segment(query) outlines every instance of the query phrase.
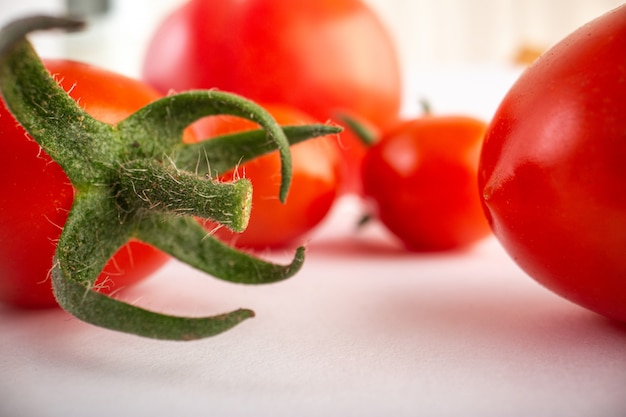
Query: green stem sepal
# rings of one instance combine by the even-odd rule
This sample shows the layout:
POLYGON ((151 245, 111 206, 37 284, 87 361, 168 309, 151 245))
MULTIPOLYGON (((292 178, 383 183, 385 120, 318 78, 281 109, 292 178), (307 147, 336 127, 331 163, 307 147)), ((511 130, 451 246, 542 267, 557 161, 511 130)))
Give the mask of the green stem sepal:
POLYGON ((212 220, 235 231, 244 231, 249 219, 252 188, 247 179, 223 183, 213 175, 231 168, 241 162, 275 150, 280 153, 282 179, 279 197, 283 203, 287 198, 291 177, 291 161, 289 145, 309 138, 339 132, 338 127, 315 125, 281 128, 263 108, 239 96, 217 91, 192 91, 165 97, 146 106, 114 126, 97 121, 87 114, 52 78, 25 37, 32 30, 59 28, 68 30, 80 28, 81 22, 65 18, 33 17, 11 23, 0 31, 0 91, 7 107, 31 136, 64 170, 75 189, 74 201, 58 242, 52 268, 53 291, 60 306, 80 319, 102 327, 158 339, 185 340, 202 338, 220 333, 254 315, 252 311, 243 309, 212 317, 177 317, 149 311, 102 294, 94 287, 99 274, 116 251, 132 239, 147 243, 200 270, 227 281, 246 284, 259 284, 275 282, 291 277, 300 269, 304 260, 304 248, 298 248, 289 264, 275 264, 236 250, 213 238, 194 218, 200 217, 212 220), (258 131, 222 137, 190 145, 182 142, 183 131, 198 118, 218 114, 227 114, 249 119, 262 127, 258 131))

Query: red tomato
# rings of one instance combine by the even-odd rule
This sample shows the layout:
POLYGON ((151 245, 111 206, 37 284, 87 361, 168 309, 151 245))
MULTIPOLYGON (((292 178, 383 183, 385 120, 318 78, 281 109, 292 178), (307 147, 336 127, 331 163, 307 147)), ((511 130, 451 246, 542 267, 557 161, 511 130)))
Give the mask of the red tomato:
MULTIPOLYGON (((291 147, 293 174, 291 189, 286 204, 282 204, 277 198, 280 181, 280 159, 277 152, 262 156, 245 163, 236 169, 223 174, 221 178, 228 180, 239 177, 246 177, 252 182, 253 188, 252 207, 249 225, 243 233, 234 233, 224 228, 216 229, 215 236, 236 246, 257 249, 299 245, 304 236, 324 219, 332 207, 337 196, 341 182, 341 167, 337 150, 329 136, 307 140, 291 147)), ((229 116, 216 116, 201 120, 195 126, 198 136, 207 137, 259 128, 253 122, 229 116)), ((268 105, 263 107, 270 112, 280 125, 310 124, 317 122, 312 117, 290 107, 275 105, 268 105)), ((216 226, 208 221, 205 226, 211 231, 216 226)))
MULTIPOLYGON (((397 122, 402 93, 400 65, 393 41, 377 15, 361 0, 191 0, 172 13, 157 30, 147 52, 143 73, 146 81, 164 93, 199 88, 216 88, 237 93, 258 102, 283 104, 299 109, 320 121, 336 120, 341 112, 368 120, 380 129, 397 122)), ((350 178, 357 176, 363 149, 359 144, 354 147, 348 130, 340 141, 347 179, 345 192, 357 192, 350 178)))
POLYGON ((391 38, 375 13, 360 0, 302 0, 295 2, 288 0, 190 0, 168 17, 157 30, 149 47, 144 67, 145 79, 162 92, 195 88, 217 88, 238 93, 259 102, 288 104, 305 112, 322 121, 335 116, 337 111, 350 111, 381 126, 396 120, 401 98, 401 79, 397 55, 391 38))
POLYGON ((477 186, 476 179, 481 142, 486 126, 484 122, 472 118, 459 116, 426 116, 404 122, 384 133, 380 140, 370 148, 363 161, 363 186, 365 197, 371 201, 376 215, 387 228, 402 241, 410 251, 438 251, 460 248, 476 242, 489 234, 489 227, 483 216, 481 204, 476 192, 477 186))
POLYGON ((504 98, 487 132, 481 159, 479 183, 486 214, 496 236, 517 263, 534 279, 556 293, 595 312, 626 322, 626 187, 626 56, 626 6, 622 6, 575 31, 537 60, 518 80, 504 98))
MULTIPOLYGON (((49 274, 56 245, 73 200, 74 190, 64 172, 25 132, 6 109, 4 104, 0 105, 0 163, 5 173, 0 180, 1 191, 0 196, 0 301, 23 307, 47 307, 56 305, 49 280, 49 274)), ((140 82, 83 64, 70 61, 47 61, 46 66, 59 81, 62 87, 94 117, 104 122, 115 123, 139 108, 160 97, 159 93, 140 82)), ((139 281, 160 266, 168 259, 166 255, 142 243, 131 242, 120 250, 107 265, 96 283, 102 291, 108 293, 139 281)))

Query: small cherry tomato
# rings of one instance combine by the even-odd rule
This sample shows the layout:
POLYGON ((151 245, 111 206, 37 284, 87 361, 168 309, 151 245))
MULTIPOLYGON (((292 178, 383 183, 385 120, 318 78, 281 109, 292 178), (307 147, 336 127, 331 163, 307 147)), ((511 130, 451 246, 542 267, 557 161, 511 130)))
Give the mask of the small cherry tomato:
MULTIPOLYGON (((51 268, 55 247, 74 197, 74 190, 63 170, 29 137, 1 102, 0 104, 0 164, 6 173, 0 181, 2 192, 0 196, 0 302, 23 307, 50 307, 56 305, 48 275, 51 268)), ((138 81, 84 64, 71 61, 48 60, 46 66, 63 88, 95 118, 108 123, 116 123, 135 110, 162 96, 152 88, 138 81)), ((150 246, 134 241, 119 250, 115 257, 111 259, 101 274, 96 285, 102 292, 109 293, 139 281, 161 266, 169 258, 150 246)))
POLYGON ((465 247, 489 235, 489 227, 484 217, 477 193, 477 172, 480 148, 486 124, 478 119, 461 116, 425 116, 403 122, 382 134, 382 138, 370 148, 363 161, 363 188, 365 197, 372 205, 374 214, 410 251, 441 251, 465 247))
MULTIPOLYGON (((276 152, 256 158, 243 164, 236 169, 219 175, 224 180, 245 177, 251 181, 253 188, 251 217, 247 228, 243 233, 235 233, 223 228, 216 228, 212 222, 204 222, 206 229, 214 231, 216 237, 237 247, 256 249, 284 247, 299 245, 306 236, 311 231, 326 217, 338 196, 341 183, 341 165, 337 149, 334 143, 336 137, 320 137, 299 143, 291 147, 293 173, 291 190, 286 203, 282 204, 277 198, 280 181, 280 160, 276 152)), ((203 119, 193 126, 199 137, 208 138, 218 135, 256 129, 256 125, 249 121, 229 116, 216 116, 203 119)), ((290 107, 281 105, 263 105, 281 125, 295 125, 315 123, 315 119, 310 116, 290 107)))
POLYGON ((495 235, 514 260, 535 280, 562 297, 598 313, 617 320, 626 321, 626 165, 626 6, 622 6, 577 29, 544 54, 523 73, 504 98, 487 132, 481 156, 479 183, 484 208, 495 235))

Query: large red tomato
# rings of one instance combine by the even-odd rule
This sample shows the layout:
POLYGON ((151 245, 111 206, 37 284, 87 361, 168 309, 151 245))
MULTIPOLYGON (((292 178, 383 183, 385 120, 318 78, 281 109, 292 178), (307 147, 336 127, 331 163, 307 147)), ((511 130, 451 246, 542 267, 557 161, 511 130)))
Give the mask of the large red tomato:
POLYGON ((544 54, 522 75, 505 97, 490 126, 482 150, 479 183, 486 213, 495 234, 512 257, 529 275, 548 288, 573 302, 611 318, 626 321, 626 166, 626 9, 626 5, 621 7, 581 27, 544 54))
POLYGON ((377 15, 360 0, 192 0, 172 13, 157 30, 149 47, 143 70, 145 80, 164 93, 172 89, 179 91, 195 88, 216 88, 241 94, 246 97, 261 102, 287 104, 299 109, 322 121, 335 117, 337 111, 349 111, 367 119, 379 126, 385 126, 397 118, 401 95, 401 80, 398 60, 392 40, 377 15))
MULTIPOLYGON (((238 247, 258 249, 293 246, 301 244, 303 239, 327 216, 339 192, 341 184, 341 166, 338 153, 334 144, 335 137, 319 137, 291 146, 293 176, 291 190, 285 205, 277 199, 280 182, 280 159, 277 152, 259 157, 245 163, 235 169, 221 175, 221 178, 227 181, 239 177, 247 177, 253 184, 252 207, 249 224, 243 233, 235 233, 223 228, 216 229, 215 236, 238 247)), ((198 122, 193 126, 199 137, 205 138, 223 134, 245 131, 258 128, 253 122, 230 116, 212 116, 198 122)), ((265 107, 281 125, 294 125, 316 123, 314 118, 288 106, 268 105, 265 107)), ((216 226, 210 222, 205 222, 209 230, 213 230, 216 226)))
MULTIPOLYGON (((26 307, 46 307, 56 305, 48 276, 51 267, 55 247, 74 197, 74 190, 63 170, 30 138, 0 101, 0 161, 4 174, 0 179, 1 190, 0 197, 0 302, 26 307)), ((134 111, 161 96, 153 89, 140 82, 84 64, 70 61, 51 61, 46 62, 47 67, 64 89, 94 117, 106 123, 116 123, 134 111)), ((120 250, 106 266, 97 283, 103 292, 109 293, 136 282, 155 270, 167 260, 167 256, 140 242, 131 242, 120 250)))

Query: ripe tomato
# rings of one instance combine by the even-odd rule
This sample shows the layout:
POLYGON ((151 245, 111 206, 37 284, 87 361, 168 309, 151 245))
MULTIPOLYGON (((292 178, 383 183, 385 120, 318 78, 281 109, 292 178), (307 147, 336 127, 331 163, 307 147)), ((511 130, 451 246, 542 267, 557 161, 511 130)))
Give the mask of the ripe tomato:
MULTIPOLYGON (((332 206, 338 194, 341 181, 341 167, 337 150, 331 137, 320 137, 299 143, 291 147, 293 169, 292 186, 286 203, 282 204, 277 198, 280 181, 280 159, 276 152, 256 158, 243 164, 237 168, 221 175, 224 180, 231 180, 237 177, 247 177, 253 184, 252 208, 249 225, 243 233, 236 234, 224 228, 215 230, 215 236, 236 246, 257 249, 297 245, 302 243, 302 238, 325 218, 332 206)), ((229 116, 216 116, 203 119, 194 125, 199 137, 207 137, 255 129, 256 125, 246 120, 229 116)), ((268 105, 263 107, 270 112, 280 125, 291 125, 316 123, 312 117, 292 108, 278 105, 268 105)), ((205 222, 207 229, 211 230, 216 227, 210 222, 205 222)))
POLYGON ((363 161, 363 194, 373 204, 374 213, 389 230, 400 239, 410 251, 437 251, 461 248, 482 239, 489 234, 489 227, 484 218, 480 202, 476 192, 479 153, 486 124, 478 119, 460 116, 426 116, 403 122, 382 134, 381 139, 370 148, 363 161))
MULTIPOLYGON (((397 122, 402 92, 400 65, 393 40, 376 14, 362 0, 300 0, 296 2, 287 0, 191 0, 168 16, 155 33, 148 49, 143 69, 144 79, 163 93, 198 88, 216 88, 237 93, 258 102, 284 104, 301 110, 322 122, 337 119, 340 112, 367 120, 379 128, 384 128, 397 122)), ((358 192, 352 179, 358 175, 363 148, 350 137, 347 129, 339 142, 346 175, 345 192, 358 192)))
POLYGON ((515 261, 534 279, 556 293, 582 306, 609 317, 626 321, 626 181, 626 56, 626 5, 621 7, 581 27, 544 54, 521 76, 504 98, 487 132, 481 159, 479 183, 486 214, 496 236, 515 261))
MULTIPOLYGON (((0 301, 23 307, 47 307, 56 305, 48 278, 56 245, 74 197, 74 190, 64 172, 25 132, 0 102, 0 163, 5 173, 0 182, 3 191, 0 195, 0 301)), ((58 79, 61 86, 93 116, 104 122, 115 123, 139 108, 161 96, 156 91, 140 82, 77 62, 52 60, 46 62, 47 69, 58 79)), ((104 269, 96 284, 108 293, 138 281, 163 264, 167 260, 167 256, 140 242, 131 242, 120 250, 104 269)))

